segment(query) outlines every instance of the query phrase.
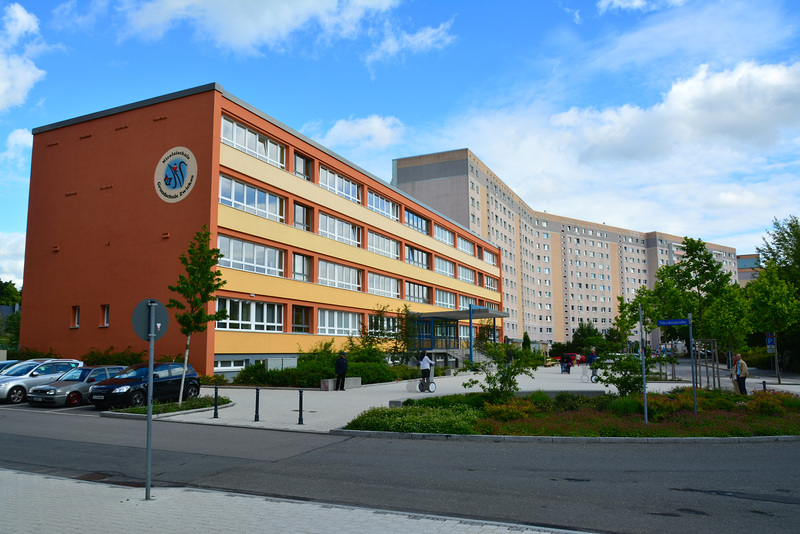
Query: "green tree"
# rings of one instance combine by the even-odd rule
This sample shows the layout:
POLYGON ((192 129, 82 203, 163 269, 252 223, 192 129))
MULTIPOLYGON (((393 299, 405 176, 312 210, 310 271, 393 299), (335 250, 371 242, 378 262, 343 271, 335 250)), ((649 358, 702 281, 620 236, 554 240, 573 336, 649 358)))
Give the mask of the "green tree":
MULTIPOLYGON (((764 246, 756 249, 761 256, 762 265, 773 264, 779 277, 791 286, 795 300, 800 300, 800 222, 796 216, 792 215, 783 221, 773 220, 773 231, 767 231, 769 239, 764 238, 764 246)), ((800 323, 796 323, 784 331, 777 332, 784 357, 784 367, 794 371, 800 371, 800 357, 789 358, 789 354, 800 355, 800 323)))
POLYGON ((0 305, 5 305, 12 306, 15 304, 20 304, 22 300, 22 296, 21 291, 16 288, 15 284, 11 281, 6 282, 0 279, 0 305))
POLYGON ((573 352, 585 355, 589 353, 593 347, 599 349, 605 345, 605 341, 602 335, 596 327, 591 323, 587 322, 582 322, 578 327, 572 336, 572 341, 567 344, 568 352, 573 352))
MULTIPOLYGON (((674 317, 686 317, 688 313, 692 313, 697 338, 709 337, 703 321, 705 312, 731 281, 730 276, 715 259, 702 240, 685 237, 683 242, 684 254, 680 262, 673 265, 662 266, 656 274, 657 281, 653 293, 658 303, 650 308, 651 312, 669 314, 680 313, 674 317)), ((659 318, 648 314, 651 319, 659 318)))
POLYGON ((216 301, 215 293, 225 284, 220 272, 216 267, 222 256, 219 249, 210 247, 211 234, 205 224, 190 243, 187 254, 181 254, 179 259, 187 274, 180 274, 175 285, 168 286, 169 290, 179 295, 183 299, 170 298, 167 307, 182 311, 174 313, 182 334, 186 336, 183 376, 181 380, 179 405, 182 401, 185 376, 188 364, 190 344, 192 334, 204 332, 209 322, 227 319, 227 312, 223 309, 209 315, 207 309, 210 302, 216 301))
POLYGON ((19 342, 21 318, 21 312, 16 312, 8 315, 2 320, 2 329, 0 329, 1 336, 0 337, 0 344, 5 344, 11 346, 18 346, 19 342))
MULTIPOLYGON (((770 333, 777 333, 789 331, 798 322, 798 314, 800 314, 800 302, 795 297, 794 288, 785 280, 780 277, 778 268, 775 264, 770 262, 759 273, 757 278, 746 286, 745 292, 749 302, 749 318, 752 329, 757 332, 770 333)), ((781 343, 779 339, 776 343, 781 343)))
POLYGON ((735 351, 744 345, 745 336, 750 329, 749 315, 749 303, 745 296, 744 289, 735 282, 726 286, 716 300, 712 302, 706 313, 706 328, 711 338, 717 339, 720 347, 726 350, 735 351))
POLYGON ((766 231, 770 239, 764 238, 764 246, 755 248, 761 257, 761 263, 764 265, 772 263, 780 276, 793 287, 795 292, 800 291, 800 222, 796 216, 791 215, 784 221, 773 220, 773 231, 766 231))
POLYGON ((471 379, 464 382, 463 387, 468 388, 478 385, 484 392, 489 394, 490 402, 495 403, 504 401, 513 396, 520 388, 516 377, 523 375, 534 377, 534 372, 543 361, 542 355, 537 351, 524 351, 512 345, 499 343, 485 343, 484 348, 488 360, 470 364, 472 365, 466 368, 484 376, 484 381, 480 382, 476 379, 471 379))
POLYGON ((392 360, 396 363, 407 363, 411 360, 412 354, 411 355, 412 347, 416 347, 419 329, 418 322, 419 315, 411 311, 407 304, 396 310, 396 315, 397 319, 396 328, 392 334, 388 347, 388 351, 392 356, 392 360))

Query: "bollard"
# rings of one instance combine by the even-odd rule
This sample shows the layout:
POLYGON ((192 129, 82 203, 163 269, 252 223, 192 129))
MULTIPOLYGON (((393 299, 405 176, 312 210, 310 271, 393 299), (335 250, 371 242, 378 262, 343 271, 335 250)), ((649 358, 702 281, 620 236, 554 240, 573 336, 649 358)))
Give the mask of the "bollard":
POLYGON ((762 382, 763 391, 766 391, 766 381, 765 380, 763 381, 762 382))
POLYGON ((297 424, 299 425, 303 425, 303 389, 299 390, 299 419, 297 424))
POLYGON ((255 413, 254 422, 258 422, 259 420, 259 396, 260 390, 261 389, 257 388, 255 390, 256 394, 255 405, 255 413))
POLYGON ((213 418, 218 418, 218 385, 214 385, 214 407, 213 418))

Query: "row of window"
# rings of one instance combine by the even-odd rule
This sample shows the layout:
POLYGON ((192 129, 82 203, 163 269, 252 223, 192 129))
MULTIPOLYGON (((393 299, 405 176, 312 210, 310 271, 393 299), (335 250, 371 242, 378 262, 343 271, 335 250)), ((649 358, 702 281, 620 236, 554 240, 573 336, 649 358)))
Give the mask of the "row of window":
MULTIPOLYGON (((224 205, 279 222, 284 223, 285 200, 281 197, 225 176, 220 176, 219 202, 224 205)), ((275 275, 278 270, 277 259, 273 258, 270 271, 259 262, 263 256, 269 264, 269 254, 274 252, 267 247, 251 245, 242 250, 240 244, 234 249, 229 247, 230 243, 226 241, 221 243, 220 248, 228 260, 224 266, 243 269, 258 273, 275 275), (233 262, 237 262, 237 266, 233 267, 233 262)), ((362 230, 360 226, 319 211, 318 218, 318 235, 357 247, 362 247, 362 230)), ((400 259, 400 242, 391 238, 368 230, 368 250, 393 259, 400 259)), ((430 268, 430 254, 411 246, 405 246, 405 262, 426 269, 430 268)), ((295 203, 294 208, 295 217, 294 226, 307 231, 311 230, 311 208, 295 203)), ((434 263, 434 271, 454 279, 456 275, 455 263, 437 256, 434 263)), ((468 267, 458 265, 458 279, 471 284, 480 283, 484 277, 468 267)), ((459 237, 459 248, 465 252, 474 252, 474 244, 459 237)), ((497 282, 489 277, 485 277, 485 287, 496 290, 497 282)), ((495 262, 494 255, 486 251, 491 263, 495 262)))
MULTIPOLYGON (((239 270, 280 277, 284 277, 285 252, 281 249, 249 242, 219 234, 217 244, 222 256, 219 260, 219 266, 239 270)), ((318 259, 317 284, 355 291, 363 291, 363 270, 325 260, 318 259)), ((369 272, 367 293, 401 299, 401 280, 391 277, 369 272)), ((292 278, 296 280, 312 282, 312 257, 296 253, 292 257, 292 278)), ((406 300, 431 304, 430 289, 426 286, 406 281, 406 300)), ((452 309, 456 308, 456 293, 437 289, 434 302, 438 305, 452 309)), ((471 304, 477 304, 473 297, 459 296, 459 309, 466 309, 471 304)), ((460 268, 459 276, 462 280, 469 281, 469 277, 474 275, 474 271, 460 268)), ((496 285, 496 281, 490 277, 485 277, 492 285, 496 285)))
MULTIPOLYGON (((222 120, 222 142, 239 150, 280 168, 285 170, 286 147, 279 143, 223 115, 222 120)), ((362 185, 319 164, 318 181, 319 186, 353 202, 363 205, 362 185)), ((373 191, 369 191, 367 197, 367 208, 396 221, 400 219, 400 205, 373 191)), ((434 223, 434 237, 445 243, 473 256, 477 255, 475 244, 462 236, 455 237, 454 233, 434 223)), ((429 236, 430 221, 421 215, 406 208, 404 221, 407 226, 429 236)), ((296 152, 295 157, 295 174, 312 182, 313 161, 296 152)), ((239 196, 237 191, 226 191, 225 204, 231 206, 238 207, 245 204, 244 196, 249 193, 241 191, 239 196)), ((265 205, 265 198, 256 198, 253 202, 260 206, 265 205)), ((257 213, 258 208, 246 207, 246 211, 257 213)), ((496 259, 490 260, 483 257, 486 261, 496 265, 496 259)), ((231 190, 231 183, 226 186, 231 190)), ((240 183, 239 188, 245 187, 240 183)))

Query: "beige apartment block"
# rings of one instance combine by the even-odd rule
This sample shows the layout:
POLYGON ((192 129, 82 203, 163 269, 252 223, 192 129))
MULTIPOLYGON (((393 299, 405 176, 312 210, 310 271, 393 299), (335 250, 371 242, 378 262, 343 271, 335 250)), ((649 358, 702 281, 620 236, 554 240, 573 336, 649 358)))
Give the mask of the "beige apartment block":
MULTIPOLYGON (((393 160, 393 185, 403 191, 498 246, 502 255, 503 297, 504 310, 511 315, 504 322, 506 334, 513 339, 520 339, 526 331, 532 340, 548 343, 568 341, 580 323, 590 322, 604 333, 613 323, 620 295, 629 302, 641 286, 652 287, 658 267, 679 262, 683 254, 681 237, 655 231, 641 232, 534 210, 467 148, 393 160)), ((737 275, 736 252, 734 248, 708 243, 707 247, 735 281, 737 275)))

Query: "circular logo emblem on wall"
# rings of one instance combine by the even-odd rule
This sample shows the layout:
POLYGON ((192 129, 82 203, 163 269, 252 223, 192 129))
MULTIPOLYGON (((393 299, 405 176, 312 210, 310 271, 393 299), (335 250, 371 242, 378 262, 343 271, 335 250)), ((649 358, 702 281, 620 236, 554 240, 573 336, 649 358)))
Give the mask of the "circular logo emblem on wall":
POLYGON ((195 157, 189 149, 184 147, 175 147, 166 152, 157 166, 154 178, 155 189, 159 197, 166 202, 173 203, 183 200, 191 191, 195 183, 198 169, 195 157))

